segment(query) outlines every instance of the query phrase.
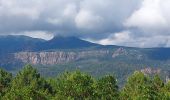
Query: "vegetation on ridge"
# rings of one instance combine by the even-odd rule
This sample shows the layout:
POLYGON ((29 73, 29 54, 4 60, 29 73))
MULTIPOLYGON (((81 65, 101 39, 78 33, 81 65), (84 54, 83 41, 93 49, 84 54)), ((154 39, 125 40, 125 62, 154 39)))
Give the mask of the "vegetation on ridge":
POLYGON ((134 74, 128 78, 126 83, 122 89, 118 88, 117 81, 114 76, 112 76, 108 75, 99 79, 95 79, 91 76, 87 74, 83 73, 79 71, 70 72, 66 72, 55 78, 50 79, 46 79, 41 76, 31 65, 26 65, 22 70, 18 72, 16 76, 12 76, 12 74, 5 71, 1 69, 0 72, 0 99, 3 100, 68 100, 85 100, 83 99, 90 100, 169 100, 170 98, 170 82, 166 83, 164 83, 158 75, 157 75, 150 77, 146 75, 145 75, 141 72, 134 72, 134 74))

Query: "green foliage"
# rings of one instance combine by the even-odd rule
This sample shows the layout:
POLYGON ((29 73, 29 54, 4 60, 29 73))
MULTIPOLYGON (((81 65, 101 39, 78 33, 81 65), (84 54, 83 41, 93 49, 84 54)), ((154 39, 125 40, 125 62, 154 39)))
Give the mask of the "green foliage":
POLYGON ((164 83, 163 82, 158 75, 156 75, 152 78, 146 75, 145 75, 141 72, 135 72, 132 76, 128 78, 127 83, 126 82, 125 86, 122 91, 121 95, 121 99, 124 100, 128 100, 126 99, 131 100, 168 100, 166 99, 165 98, 165 92, 168 92, 163 90, 164 86, 164 83))
POLYGON ((12 79, 12 74, 5 71, 1 69, 0 70, 0 96, 3 96, 6 91, 10 88, 10 83, 12 79))
POLYGON ((8 99, 12 100, 10 99, 17 100, 46 100, 49 95, 47 94, 51 93, 51 89, 52 90, 50 86, 45 80, 46 79, 41 78, 39 73, 37 73, 37 72, 32 66, 28 65, 23 69, 23 70, 19 72, 13 80, 11 84, 11 88, 9 92, 4 96, 4 99, 8 99))
POLYGON ((92 98, 94 93, 94 89, 93 85, 94 83, 94 79, 90 76, 86 74, 82 73, 78 71, 76 71, 72 73, 65 72, 67 73, 62 74, 57 80, 57 89, 56 87, 57 94, 56 96, 57 98, 63 96, 68 98, 75 99, 92 98))
POLYGON ((151 89, 150 82, 151 84, 151 81, 149 77, 144 75, 143 73, 139 72, 135 72, 132 76, 128 78, 127 83, 126 82, 125 86, 122 91, 122 99, 124 100, 128 99, 129 100, 151 100, 152 97, 153 99, 152 93, 153 95, 152 91, 153 92, 151 89))
POLYGON ((164 97, 166 100, 170 100, 170 80, 165 86, 163 90, 164 96, 164 97))
POLYGON ((118 88, 116 80, 113 76, 106 76, 98 80, 96 84, 98 84, 96 86, 96 90, 95 90, 97 95, 96 98, 104 100, 117 100, 118 99, 119 91, 118 93, 118 88))
POLYGON ((13 79, 11 74, 3 70, 0 70, 0 100, 170 100, 170 82, 164 83, 159 76, 159 75, 152 76, 144 75, 144 74, 140 72, 136 72, 131 76, 127 79, 127 82, 123 88, 121 89, 118 88, 117 81, 115 77, 110 75, 97 79, 94 78, 90 75, 83 73, 79 71, 70 72, 66 72, 55 78, 47 79, 43 78, 37 71, 36 69, 29 65, 26 65, 13 79))

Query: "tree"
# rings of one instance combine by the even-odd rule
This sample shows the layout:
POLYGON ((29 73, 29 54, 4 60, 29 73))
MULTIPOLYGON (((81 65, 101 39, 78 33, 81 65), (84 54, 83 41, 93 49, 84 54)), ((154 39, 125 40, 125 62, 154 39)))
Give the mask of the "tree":
POLYGON ((165 95, 164 90, 163 90, 165 85, 164 84, 164 83, 161 79, 159 75, 155 75, 152 80, 152 88, 156 96, 156 99, 159 100, 164 100, 165 95))
POLYGON ((52 92, 52 88, 51 87, 45 80, 46 79, 41 78, 40 74, 32 67, 32 66, 28 65, 24 67, 24 69, 19 72, 16 76, 12 82, 10 91, 4 96, 4 99, 21 100, 47 100, 45 99, 49 98, 49 94, 52 92))
POLYGON ((136 72, 131 76, 129 77, 126 84, 125 85, 125 86, 122 91, 121 95, 121 99, 124 100, 128 100, 126 99, 131 100, 155 100, 157 99, 157 95, 154 90, 152 86, 152 80, 148 77, 150 76, 145 75, 141 72, 136 72))
POLYGON ((0 96, 3 96, 7 91, 10 87, 10 85, 12 78, 12 74, 5 71, 6 70, 0 69, 0 96))
POLYGON ((55 79, 54 78, 46 80, 45 78, 42 78, 35 68, 29 65, 27 65, 20 71, 18 73, 14 78, 12 78, 12 74, 0 69, 0 100, 59 100, 75 100, 73 99, 80 100, 114 100, 166 100, 170 100, 170 82, 166 83, 163 82, 159 76, 160 75, 151 76, 145 75, 141 72, 136 72, 126 80, 128 81, 120 92, 115 77, 109 75, 101 78, 97 80, 93 78, 89 75, 81 72, 80 71, 70 72, 66 72, 55 79))
POLYGON ((170 100, 170 81, 166 83, 164 87, 164 91, 163 89, 164 93, 164 100, 170 100))
POLYGON ((90 76, 86 74, 80 72, 80 71, 76 71, 71 73, 66 72, 59 77, 57 81, 56 88, 57 93, 56 94, 56 98, 74 99, 76 99, 80 100, 85 99, 92 98, 94 93, 94 89, 93 85, 94 83, 94 79, 90 76))
POLYGON ((108 100, 117 100, 119 96, 118 86, 117 83, 116 79, 112 76, 106 76, 102 78, 97 81, 96 87, 95 91, 96 89, 96 97, 97 99, 108 100))

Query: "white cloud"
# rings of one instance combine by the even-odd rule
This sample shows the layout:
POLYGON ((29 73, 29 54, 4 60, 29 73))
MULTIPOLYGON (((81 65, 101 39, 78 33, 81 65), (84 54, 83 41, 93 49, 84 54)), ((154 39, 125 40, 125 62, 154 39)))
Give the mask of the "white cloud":
POLYGON ((22 33, 16 33, 18 34, 14 33, 9 34, 12 35, 23 35, 35 38, 40 38, 46 40, 50 40, 54 37, 52 33, 47 32, 43 31, 35 31, 29 32, 31 31, 27 31, 22 33))
POLYGON ((0 34, 23 34, 28 35, 34 37, 39 37, 43 38, 47 36, 47 37, 51 37, 51 34, 72 35, 81 37, 90 38, 102 44, 110 44, 130 46, 148 47, 151 46, 160 46, 166 44, 163 46, 170 46, 169 40, 170 34, 170 0, 0 0, 0 34), (150 38, 154 39, 152 42, 150 38))
POLYGON ((102 22, 105 20, 101 17, 96 15, 94 15, 89 11, 81 10, 83 11, 80 11, 76 17, 75 21, 78 28, 86 29, 90 29, 88 30, 92 29, 96 29, 101 28, 101 24, 104 24, 102 22))
POLYGON ((117 1, 117 0, 66 0, 26 0, 0 0, 0 33, 22 32, 23 31, 42 31, 42 30, 55 32, 53 31, 60 31, 60 32, 64 31, 68 33, 68 34, 79 33, 106 33, 115 31, 120 30, 123 28, 122 22, 131 14, 138 5, 141 2, 134 0, 125 0, 127 1, 121 0, 117 1), (6 24, 1 24, 4 23, 6 24))
MULTIPOLYGON (((34 3, 30 5, 30 3, 29 5, 30 1, 16 0, 1 0, 0 3, 0 12, 1 16, 0 14, 1 18, 3 15, 9 17, 15 17, 19 16, 28 17, 32 19, 38 19, 42 9, 41 8, 41 4, 39 0, 34 1, 34 3)), ((31 0, 32 3, 33 0, 31 0)))
POLYGON ((85 39, 94 43, 99 43, 105 45, 116 45, 123 46, 138 47, 144 48, 159 47, 170 47, 170 36, 164 36, 160 35, 152 36, 152 40, 150 37, 137 37, 133 35, 134 34, 129 31, 121 31, 123 32, 113 33, 109 36, 103 39, 99 40, 89 39, 85 39))
POLYGON ((64 10, 64 16, 71 17, 75 17, 75 16, 77 13, 77 6, 74 4, 68 4, 64 10))
POLYGON ((129 41, 130 37, 130 32, 128 31, 122 31, 124 32, 114 33, 112 34, 105 39, 103 39, 99 41, 97 41, 101 44, 106 45, 110 44, 111 45, 120 44, 120 43, 129 41))
POLYGON ((163 32, 167 31, 168 33, 170 26, 169 28, 170 22, 170 18, 168 17, 164 17, 167 15, 169 16, 169 12, 170 13, 168 9, 166 8, 170 8, 169 6, 170 4, 169 0, 143 0, 143 2, 140 8, 133 13, 127 20, 125 23, 125 26, 130 27, 135 27, 145 32, 145 33, 153 35, 152 34, 152 33, 157 34, 163 34, 163 32))

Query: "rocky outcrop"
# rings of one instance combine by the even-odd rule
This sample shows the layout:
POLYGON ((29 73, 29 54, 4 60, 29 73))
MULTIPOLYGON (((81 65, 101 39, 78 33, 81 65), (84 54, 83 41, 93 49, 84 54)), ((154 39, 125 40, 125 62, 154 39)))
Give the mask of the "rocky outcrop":
POLYGON ((146 75, 159 74, 161 73, 161 69, 155 69, 148 67, 149 68, 141 69, 141 72, 145 74, 146 75))
POLYGON ((47 65, 52 64, 56 64, 65 62, 69 62, 77 59, 76 56, 77 55, 73 52, 66 53, 62 52, 39 52, 41 53, 33 52, 21 52, 19 53, 15 53, 14 56, 15 54, 15 59, 21 60, 21 61, 25 63, 38 64, 47 65))
POLYGON ((119 48, 113 53, 112 58, 114 58, 121 55, 127 55, 128 54, 126 50, 123 48, 119 48))
POLYGON ((92 57, 103 56, 109 53, 109 51, 105 50, 99 50, 95 51, 95 50, 93 51, 89 51, 73 52, 66 52, 62 51, 48 52, 22 52, 16 53, 14 54, 14 58, 24 63, 28 63, 36 65, 37 64, 47 65, 51 65, 63 63, 67 63, 69 62, 78 60, 82 58, 88 57, 92 57))

